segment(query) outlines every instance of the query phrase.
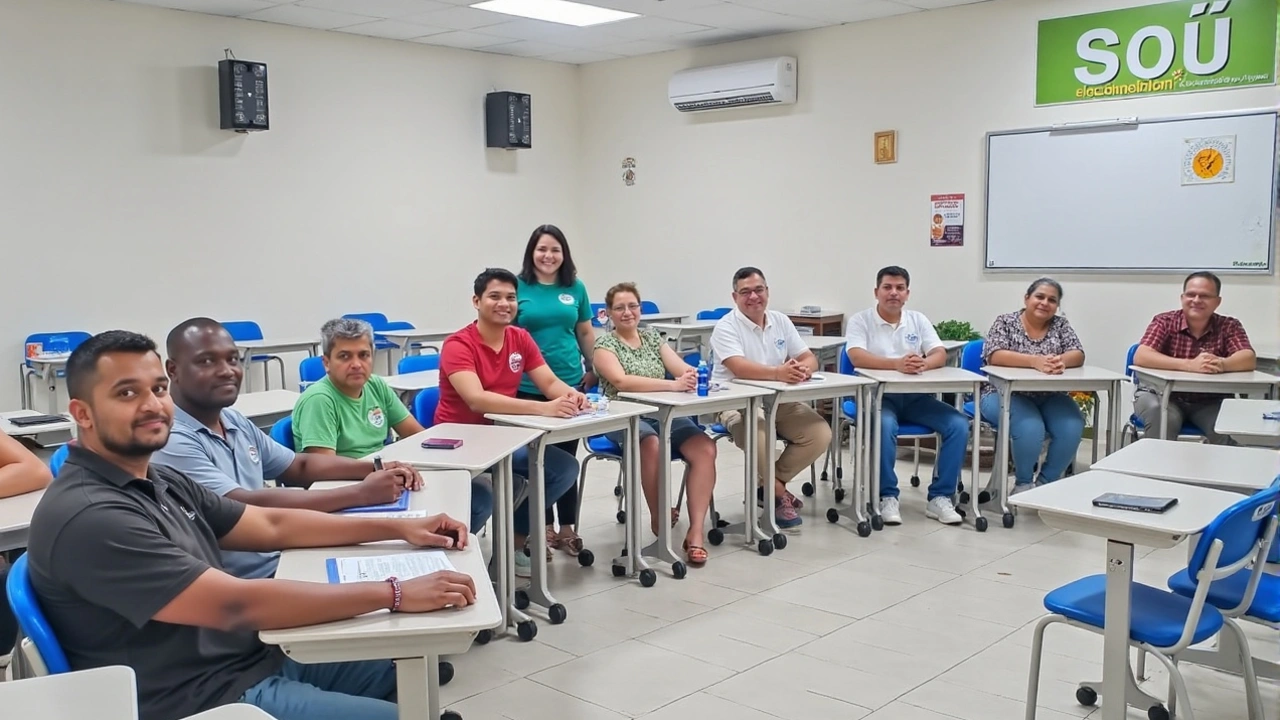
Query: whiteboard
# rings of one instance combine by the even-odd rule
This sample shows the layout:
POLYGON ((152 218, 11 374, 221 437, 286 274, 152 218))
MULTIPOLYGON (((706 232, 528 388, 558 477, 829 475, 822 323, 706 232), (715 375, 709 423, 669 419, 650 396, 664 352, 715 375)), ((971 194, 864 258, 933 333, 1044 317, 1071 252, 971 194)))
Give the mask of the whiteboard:
POLYGON ((1270 273, 1273 268, 1273 241, 1277 218, 1277 112, 1270 110, 1240 114, 1152 120, 1129 120, 1084 127, 1067 126, 987 134, 987 168, 985 270, 1168 271, 1218 270, 1232 272, 1270 273), (1234 138, 1234 181, 1184 185, 1184 163, 1191 140, 1234 138))

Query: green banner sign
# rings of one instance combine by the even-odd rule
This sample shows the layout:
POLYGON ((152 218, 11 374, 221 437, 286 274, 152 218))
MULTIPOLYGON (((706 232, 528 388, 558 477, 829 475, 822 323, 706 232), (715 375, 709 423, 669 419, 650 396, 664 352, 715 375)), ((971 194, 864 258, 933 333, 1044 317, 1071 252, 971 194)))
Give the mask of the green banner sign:
POLYGON ((1036 105, 1044 105, 1226 89, 1275 84, 1277 68, 1277 19, 1280 14, 1280 0, 1182 0, 1165 3, 1040 21, 1038 35, 1036 105))

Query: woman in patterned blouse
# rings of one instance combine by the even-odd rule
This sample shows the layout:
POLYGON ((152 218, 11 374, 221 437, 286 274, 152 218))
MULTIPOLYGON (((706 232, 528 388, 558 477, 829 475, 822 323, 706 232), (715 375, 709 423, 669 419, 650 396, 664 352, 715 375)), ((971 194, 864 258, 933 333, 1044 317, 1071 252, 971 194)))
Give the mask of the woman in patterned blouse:
MULTIPOLYGON (((998 366, 1033 368, 1044 374, 1061 374, 1065 369, 1082 366, 1085 358, 1083 347, 1067 319, 1057 314, 1062 295, 1061 285, 1051 278, 1041 278, 1034 281, 1027 290, 1024 309, 997 317, 984 340, 983 363, 998 366)), ((1077 404, 1066 392, 1024 392, 1012 395, 1010 402, 1010 425, 1015 476, 1015 493, 1033 486, 1033 475, 1046 435, 1050 438, 1047 454, 1039 470, 1039 482, 1051 482, 1060 478, 1074 459, 1083 434, 1085 420, 1077 404)), ((999 396, 989 383, 984 388, 980 406, 983 419, 994 427, 1000 418, 999 396)))
MULTIPOLYGON (((639 330, 640 294, 633 283, 621 283, 609 289, 606 296, 606 304, 614 330, 598 337, 594 345, 593 364, 603 391, 611 400, 620 392, 693 391, 696 387, 696 370, 683 361, 655 330, 639 330), (667 379, 668 373, 676 379, 667 379)), ((714 441, 689 417, 673 419, 670 446, 688 463, 687 492, 690 526, 683 545, 689 565, 703 565, 708 557, 702 539, 715 482, 716 447, 714 441)), ((642 485, 650 514, 653 532, 657 535, 659 457, 656 419, 645 417, 640 422, 640 464, 642 485)), ((620 445, 626 440, 623 430, 607 434, 608 438, 620 445)), ((675 524, 679 514, 673 511, 671 521, 675 524)))

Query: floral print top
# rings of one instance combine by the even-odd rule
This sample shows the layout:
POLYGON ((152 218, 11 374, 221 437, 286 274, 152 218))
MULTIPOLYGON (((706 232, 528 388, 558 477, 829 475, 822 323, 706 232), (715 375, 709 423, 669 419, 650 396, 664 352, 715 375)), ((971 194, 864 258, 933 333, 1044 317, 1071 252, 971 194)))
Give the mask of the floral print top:
MULTIPOLYGON (((996 318, 984 339, 983 356, 983 364, 989 364, 991 356, 997 351, 1002 350, 1031 355, 1060 355, 1073 350, 1085 351, 1082 344, 1067 319, 1059 314, 1053 317, 1043 338, 1037 340, 1030 337, 1023 326, 1022 315, 1025 311, 1021 310, 1000 315, 996 318)), ((983 388, 983 395, 995 393, 995 388, 988 383, 983 388)), ((1051 393, 1027 393, 1031 395, 1045 395, 1051 393)))

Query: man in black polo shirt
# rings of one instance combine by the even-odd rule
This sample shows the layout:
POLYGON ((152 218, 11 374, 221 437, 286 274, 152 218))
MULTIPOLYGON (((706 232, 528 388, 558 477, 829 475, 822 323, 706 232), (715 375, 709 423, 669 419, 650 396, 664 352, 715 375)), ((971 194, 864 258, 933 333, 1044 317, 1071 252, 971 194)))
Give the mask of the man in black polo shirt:
POLYGON ((37 596, 74 670, 117 664, 131 666, 136 671, 141 720, 175 720, 224 704, 248 701, 280 720, 396 720, 395 673, 390 661, 301 666, 258 640, 257 631, 325 623, 383 609, 420 612, 473 603, 476 593, 470 576, 450 571, 393 583, 318 584, 263 579, 243 580, 223 572, 219 550, 266 551, 401 539, 419 546, 465 548, 468 526, 445 516, 408 520, 342 517, 312 511, 248 506, 214 494, 170 467, 150 464, 151 454, 165 446, 174 414, 166 374, 152 340, 132 332, 112 331, 95 336, 78 347, 65 366, 71 414, 79 428, 79 441, 33 515, 28 549, 30 574, 37 596))

